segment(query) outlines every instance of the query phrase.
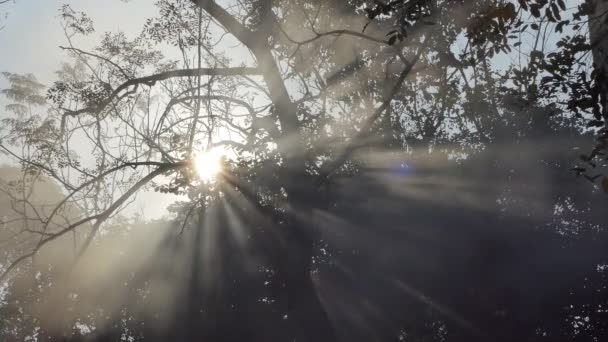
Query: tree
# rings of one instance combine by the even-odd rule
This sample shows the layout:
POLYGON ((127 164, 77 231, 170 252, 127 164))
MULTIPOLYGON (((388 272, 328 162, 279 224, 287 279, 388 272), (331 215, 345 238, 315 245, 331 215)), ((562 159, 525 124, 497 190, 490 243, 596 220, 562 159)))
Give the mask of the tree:
MULTIPOLYGON (((27 173, 41 173, 62 185, 68 193, 64 200, 40 220, 45 228, 68 202, 78 203, 82 214, 42 236, 38 243, 11 263, 4 276, 59 237, 78 231, 85 236, 76 247, 76 255, 84 255, 108 221, 128 203, 136 192, 147 187, 189 198, 174 207, 179 231, 192 231, 195 246, 186 306, 183 310, 184 332, 174 338, 193 340, 207 333, 196 327, 201 307, 213 306, 208 298, 198 293, 202 238, 214 209, 221 223, 231 218, 215 206, 228 202, 241 218, 261 213, 251 228, 268 226, 265 241, 272 278, 273 297, 282 300, 278 316, 285 319, 291 339, 333 341, 337 336, 317 291, 312 273, 321 235, 317 226, 318 213, 338 206, 339 178, 357 175, 373 163, 357 156, 364 151, 372 155, 399 148, 473 154, 477 148, 552 132, 552 126, 575 132, 589 116, 574 117, 573 113, 549 104, 554 98, 571 94, 570 110, 577 110, 591 92, 580 90, 581 69, 562 69, 585 50, 559 58, 586 44, 575 37, 564 38, 562 48, 553 55, 540 51, 538 41, 543 38, 540 28, 563 26, 561 2, 451 1, 335 2, 250 0, 229 6, 211 1, 159 0, 159 17, 148 20, 140 35, 132 40, 120 33, 106 33, 97 49, 88 52, 78 47, 77 38, 94 33, 92 20, 66 6, 61 9, 71 63, 64 64, 45 99, 40 96, 41 87, 32 76, 5 74, 12 86, 3 92, 15 102, 9 108, 15 116, 6 120, 2 149, 20 162, 27 173), (214 182, 198 181, 194 163, 199 153, 220 148, 225 150, 221 176, 214 182), (525 62, 502 69, 491 64, 494 57, 512 54, 514 49, 525 62), (518 48, 525 37, 527 30, 537 32, 529 50, 518 48), (523 15, 540 18, 539 10, 548 9, 540 23, 524 24, 523 15), (50 100, 48 111, 36 116, 31 105, 44 105, 50 100), (467 47, 457 49, 463 39, 467 47), (561 84, 572 86, 563 92, 561 84)), ((597 101, 582 109, 586 115, 599 105, 597 101)), ((494 173, 506 178, 496 166, 494 173)), ((496 194, 489 190, 488 201, 496 194)))

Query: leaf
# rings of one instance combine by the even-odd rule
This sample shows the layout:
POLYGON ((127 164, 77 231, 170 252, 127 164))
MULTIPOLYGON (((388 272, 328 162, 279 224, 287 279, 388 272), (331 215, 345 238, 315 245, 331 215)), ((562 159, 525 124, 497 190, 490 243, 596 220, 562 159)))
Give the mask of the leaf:
POLYGON ((527 4, 525 0, 518 0, 519 3, 521 7, 525 10, 529 9, 528 8, 527 4))
POLYGON ((553 14, 549 7, 548 6, 545 10, 545 16, 552 22, 556 22, 556 19, 553 14))
POLYGON ((530 11, 531 13, 534 17, 539 18, 541 16, 540 11, 539 5, 535 4, 532 4, 530 7, 530 11))
POLYGON ((585 168, 581 167, 575 167, 573 168, 572 169, 572 170, 580 174, 581 173, 585 172, 586 170, 585 168))
POLYGON ((593 127, 600 127, 604 126, 604 122, 601 120, 591 120, 587 125, 588 128, 593 127))
POLYGON ((542 51, 536 50, 534 50, 530 52, 530 58, 533 60, 541 60, 544 58, 544 54, 542 51))
POLYGON ((386 35, 387 36, 393 35, 393 34, 397 33, 397 30, 393 30, 389 31, 386 35))
POLYGON ((505 7, 505 11, 506 19, 513 19, 515 18, 517 14, 516 9, 514 4, 510 3, 508 3, 505 7))
POLYGON ((397 37, 398 36, 395 35, 391 36, 388 40, 388 45, 393 45, 395 42, 397 38, 397 37))
POLYGON ((559 12, 560 12, 557 5, 554 3, 553 2, 550 6, 551 10, 552 9, 554 17, 558 20, 561 20, 561 16, 559 12))

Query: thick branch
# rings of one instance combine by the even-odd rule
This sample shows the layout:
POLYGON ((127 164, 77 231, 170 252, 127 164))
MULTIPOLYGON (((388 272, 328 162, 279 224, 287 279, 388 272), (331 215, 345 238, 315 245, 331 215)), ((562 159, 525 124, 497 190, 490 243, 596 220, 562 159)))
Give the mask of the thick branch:
POLYGON ((58 203, 50 214, 41 232, 46 232, 50 223, 56 214, 65 203, 78 192, 91 185, 101 180, 110 174, 111 174, 125 168, 134 168, 142 166, 157 166, 160 168, 169 166, 180 165, 185 166, 185 163, 177 164, 171 164, 159 162, 151 161, 144 162, 127 162, 111 168, 102 173, 95 177, 85 182, 77 187, 66 196, 63 200, 58 203))
POLYGON ((81 54, 93 57, 99 59, 100 59, 110 64, 120 71, 123 75, 124 76, 128 78, 130 77, 128 73, 120 66, 114 62, 109 59, 99 55, 82 50, 77 48, 72 47, 68 47, 60 46, 58 47, 63 50, 73 51, 74 53, 81 54))
POLYGON ((223 95, 195 95, 191 96, 188 96, 176 98, 172 98, 167 105, 163 113, 159 119, 157 124, 155 128, 155 136, 159 134, 161 128, 164 121, 172 108, 177 104, 182 103, 193 100, 213 100, 226 101, 231 102, 246 109, 250 114, 253 120, 257 119, 256 118, 256 113, 254 109, 251 105, 244 101, 236 98, 223 95))
POLYGON ((303 40, 299 41, 290 37, 284 29, 278 24, 279 29, 288 40, 293 43, 297 45, 305 45, 325 37, 336 37, 345 35, 359 38, 386 45, 391 45, 388 40, 380 39, 355 31, 345 29, 341 29, 333 30, 325 32, 314 32, 315 35, 313 37, 303 40))
POLYGON ((157 82, 173 78, 204 76, 230 76, 253 75, 259 74, 259 70, 257 68, 245 67, 235 67, 233 68, 212 68, 184 69, 174 70, 160 73, 144 77, 131 79, 121 84, 104 100, 100 103, 94 106, 72 111, 67 111, 65 115, 74 116, 84 113, 96 113, 102 111, 115 98, 124 90, 130 87, 141 85, 141 84, 151 86, 157 82))
POLYGON ((78 256, 81 256, 87 249, 102 224, 119 208, 136 192, 156 177, 169 170, 178 168, 186 165, 182 163, 176 164, 167 164, 159 167, 141 179, 103 212, 99 215, 90 233, 79 251, 78 256))
MULTIPOLYGON (((267 41, 269 37, 264 34, 252 31, 247 28, 213 0, 191 0, 204 10, 218 22, 230 33, 234 36, 254 54, 258 63, 259 68, 269 89, 269 93, 274 106, 275 112, 278 117, 283 132, 284 138, 291 142, 289 148, 296 148, 297 143, 293 143, 294 138, 299 139, 300 129, 296 111, 296 107, 291 100, 267 41)), ((289 155, 293 155, 294 151, 285 151, 286 146, 280 146, 281 149, 289 155)))

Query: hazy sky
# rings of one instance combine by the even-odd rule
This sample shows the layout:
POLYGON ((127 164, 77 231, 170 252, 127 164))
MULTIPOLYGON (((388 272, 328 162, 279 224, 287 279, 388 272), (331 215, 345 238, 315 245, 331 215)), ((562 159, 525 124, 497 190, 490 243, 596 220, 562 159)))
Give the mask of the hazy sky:
MULTIPOLYGON (((66 55, 58 46, 67 44, 58 17, 59 10, 63 4, 68 4, 76 11, 84 11, 93 21, 96 32, 85 41, 76 41, 79 47, 87 48, 93 46, 99 41, 99 37, 106 31, 125 31, 129 37, 139 33, 145 20, 155 14, 157 9, 152 0, 133 0, 126 2, 119 0, 16 0, 16 2, 3 5, 10 14, 4 22, 5 28, 0 31, 0 72, 31 73, 35 75, 40 82, 48 86, 54 81, 54 73, 59 67, 62 61, 66 59, 66 55)), ((168 196, 155 193, 142 193, 127 213, 139 212, 143 209, 146 218, 156 218, 165 213, 165 208, 172 200, 168 196)), ((4 117, 4 99, 0 97, 0 117, 4 117)), ((4 79, 0 77, 0 89, 6 87, 7 83, 4 79)), ((0 164, 8 162, 5 157, 0 156, 0 164)))
POLYGON ((15 4, 4 5, 9 13, 9 17, 5 22, 5 27, 0 33, 0 45, 2 53, 0 57, 0 70, 21 73, 32 73, 45 83, 53 80, 53 72, 59 65, 65 54, 57 46, 66 44, 62 29, 58 18, 59 8, 64 4, 69 4, 75 11, 83 11, 93 19, 96 31, 93 35, 90 42, 80 41, 80 46, 93 44, 98 41, 98 37, 105 31, 123 31, 130 35, 137 34, 145 20, 156 13, 156 8, 152 0, 132 0, 128 2, 117 0, 16 0, 15 4))

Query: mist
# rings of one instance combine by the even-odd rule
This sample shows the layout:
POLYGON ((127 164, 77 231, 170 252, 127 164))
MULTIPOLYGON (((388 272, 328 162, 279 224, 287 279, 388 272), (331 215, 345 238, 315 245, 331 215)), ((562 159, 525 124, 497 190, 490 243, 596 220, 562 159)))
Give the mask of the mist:
POLYGON ((29 37, 35 28, 11 21, 12 13, 0 26, 0 35, 14 50, 0 66, 4 80, 1 86, 0 167, 0 341, 602 341, 607 335, 607 203, 608 96, 603 31, 606 12, 599 2, 525 1, 269 1, 162 0, 145 5, 140 1, 110 1, 103 9, 82 0, 56 6, 55 25, 19 0, 0 5, 25 21, 54 27, 47 39, 60 47, 40 65, 30 63, 51 43, 22 38, 28 48, 19 47, 19 34, 29 37))

